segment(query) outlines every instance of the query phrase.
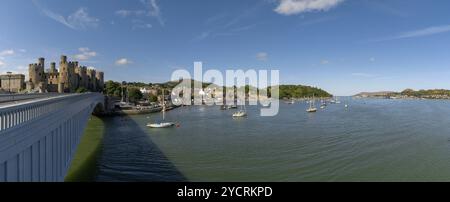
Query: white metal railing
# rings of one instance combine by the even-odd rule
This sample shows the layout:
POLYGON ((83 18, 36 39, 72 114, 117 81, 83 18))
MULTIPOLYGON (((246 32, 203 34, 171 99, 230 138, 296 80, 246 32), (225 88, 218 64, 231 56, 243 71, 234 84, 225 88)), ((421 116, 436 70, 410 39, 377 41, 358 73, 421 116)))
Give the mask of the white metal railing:
POLYGON ((17 101, 33 99, 41 98, 52 97, 61 95, 62 94, 54 93, 39 93, 34 94, 0 94, 0 103, 17 101))
POLYGON ((14 182, 21 181, 63 181, 89 117, 92 112, 97 105, 104 102, 104 95, 97 93, 88 93, 86 94, 73 94, 35 100, 29 102, 0 107, 0 182, 5 181, 10 181, 14 182))
POLYGON ((36 100, 32 100, 28 102, 21 103, 2 106, 0 108, 0 131, 12 128, 26 122, 42 116, 43 115, 56 111, 70 104, 77 100, 85 98, 86 96, 90 96, 92 94, 72 94, 68 95, 64 95, 36 100))

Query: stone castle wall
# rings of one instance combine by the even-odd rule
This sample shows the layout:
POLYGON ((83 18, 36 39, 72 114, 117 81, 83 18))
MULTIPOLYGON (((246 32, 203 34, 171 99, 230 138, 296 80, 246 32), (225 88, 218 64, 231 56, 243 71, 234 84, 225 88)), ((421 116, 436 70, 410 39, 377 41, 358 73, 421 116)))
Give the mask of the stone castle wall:
POLYGON ((67 56, 62 55, 60 60, 59 69, 56 69, 56 64, 51 62, 50 69, 45 73, 45 58, 39 58, 38 63, 29 65, 29 80, 27 83, 27 90, 38 90, 44 92, 75 93, 77 89, 82 87, 93 92, 103 91, 104 85, 104 73, 92 69, 88 69, 84 66, 79 66, 78 62, 67 61, 67 56))

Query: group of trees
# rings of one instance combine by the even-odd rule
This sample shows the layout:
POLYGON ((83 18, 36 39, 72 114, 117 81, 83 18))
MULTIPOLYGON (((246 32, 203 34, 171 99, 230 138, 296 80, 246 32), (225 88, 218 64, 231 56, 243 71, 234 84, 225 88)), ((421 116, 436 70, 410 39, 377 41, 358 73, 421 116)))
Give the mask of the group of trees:
POLYGON ((329 93, 321 89, 313 87, 300 85, 280 85, 279 88, 279 97, 282 98, 289 98, 287 99, 296 98, 313 97, 311 96, 320 97, 331 97, 333 96, 329 93))
MULTIPOLYGON (((108 96, 121 97, 122 97, 122 93, 125 92, 125 86, 131 85, 129 84, 123 85, 122 83, 111 81, 107 81, 105 84, 105 92, 108 96)), ((135 86, 132 86, 127 88, 128 90, 127 89, 128 94, 127 95, 129 99, 131 102, 135 102, 140 100, 144 98, 144 96, 140 90, 139 87, 135 86)))
POLYGON ((422 90, 416 91, 411 89, 407 89, 403 91, 399 94, 406 96, 416 97, 433 96, 437 96, 435 95, 442 96, 450 96, 450 90, 440 89, 426 90, 422 90))
POLYGON ((159 95, 148 94, 150 95, 144 95, 140 90, 140 88, 147 87, 147 88, 152 86, 156 84, 148 84, 137 82, 130 83, 124 82, 121 83, 112 81, 107 81, 105 84, 105 91, 106 95, 116 97, 122 97, 122 93, 126 91, 127 88, 127 95, 129 99, 131 102, 135 102, 144 99, 148 100, 151 102, 157 102, 158 100, 158 96, 162 93, 161 89, 158 89, 157 94, 159 95))

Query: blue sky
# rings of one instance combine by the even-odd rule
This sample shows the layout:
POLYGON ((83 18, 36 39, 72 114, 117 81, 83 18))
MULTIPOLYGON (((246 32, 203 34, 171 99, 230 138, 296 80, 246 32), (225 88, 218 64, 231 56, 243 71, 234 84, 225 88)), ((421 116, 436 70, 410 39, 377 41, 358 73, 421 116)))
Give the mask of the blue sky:
POLYGON ((317 86, 337 95, 350 95, 362 91, 444 88, 450 89, 450 1, 446 0, 234 0, 24 0, 3 0, 0 9, 0 71, 27 72, 27 64, 35 62, 38 57, 46 57, 48 66, 49 61, 59 62, 59 56, 64 53, 72 60, 78 60, 83 64, 105 71, 106 79, 149 82, 169 81, 172 71, 181 68, 192 70, 194 61, 204 61, 204 69, 279 69, 281 84, 301 84, 317 86))

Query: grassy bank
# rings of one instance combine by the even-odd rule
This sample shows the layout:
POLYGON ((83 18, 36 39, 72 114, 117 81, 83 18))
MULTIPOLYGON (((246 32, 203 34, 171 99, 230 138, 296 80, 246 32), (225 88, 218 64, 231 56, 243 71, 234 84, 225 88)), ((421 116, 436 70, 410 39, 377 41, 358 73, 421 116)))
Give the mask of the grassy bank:
POLYGON ((103 137, 105 131, 105 127, 102 119, 95 116, 92 116, 88 123, 79 145, 78 146, 74 159, 73 159, 67 175, 66 174, 65 181, 68 182, 85 182, 94 181, 97 170, 97 158, 99 157, 101 150, 101 141, 103 137))

